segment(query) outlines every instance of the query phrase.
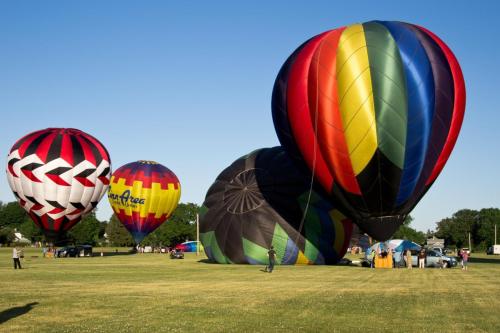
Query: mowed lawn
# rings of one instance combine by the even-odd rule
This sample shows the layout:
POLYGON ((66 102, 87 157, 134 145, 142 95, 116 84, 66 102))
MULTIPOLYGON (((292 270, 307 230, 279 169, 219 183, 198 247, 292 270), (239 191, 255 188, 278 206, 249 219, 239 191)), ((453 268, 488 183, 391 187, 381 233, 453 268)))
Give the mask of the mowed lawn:
POLYGON ((0 253, 0 332, 302 332, 500 332, 500 257, 481 256, 481 262, 472 262, 467 272, 457 269, 392 269, 388 270, 341 266, 281 266, 272 274, 261 272, 262 267, 239 265, 220 265, 200 262, 204 257, 188 254, 185 260, 170 260, 165 254, 148 254, 120 255, 86 258, 42 258, 40 250, 28 249, 23 264, 25 269, 15 271, 12 266, 11 249, 3 248, 0 253))

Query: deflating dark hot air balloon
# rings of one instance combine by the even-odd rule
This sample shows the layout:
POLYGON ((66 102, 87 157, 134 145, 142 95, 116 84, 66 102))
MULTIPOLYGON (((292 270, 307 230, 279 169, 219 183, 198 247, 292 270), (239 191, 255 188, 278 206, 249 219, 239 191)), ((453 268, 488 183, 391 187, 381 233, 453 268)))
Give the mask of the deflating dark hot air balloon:
POLYGON ((157 228, 169 218, 176 208, 180 199, 181 191, 180 182, 174 173, 169 169, 162 165, 152 161, 139 161, 126 164, 115 171, 112 176, 108 196, 109 201, 117 217, 132 235, 136 243, 140 243, 146 236, 157 228))
POLYGON ((37 226, 42 230, 49 240, 57 240, 59 236, 80 221, 83 216, 94 208, 107 190, 110 176, 110 158, 105 148, 97 139, 86 133, 76 129, 58 128, 49 128, 28 134, 16 142, 10 151, 7 164, 7 176, 9 184, 20 204, 28 213, 37 226))
POLYGON ((449 157, 459 134, 465 109, 465 86, 460 66, 450 49, 435 35, 423 27, 401 22, 373 21, 332 30, 313 37, 298 48, 286 61, 279 73, 274 86, 272 105, 274 123, 280 142, 294 159, 313 173, 316 180, 330 195, 340 201, 361 228, 379 241, 391 236, 437 178, 449 157))
POLYGON ((353 225, 338 209, 314 191, 310 193, 310 184, 304 176, 298 172, 292 161, 281 147, 274 147, 255 151, 237 160, 222 172, 208 191, 200 214, 200 237, 207 256, 218 263, 257 264, 266 264, 268 260, 267 251, 272 244, 277 252, 277 264, 333 264, 343 257, 349 242, 353 225))

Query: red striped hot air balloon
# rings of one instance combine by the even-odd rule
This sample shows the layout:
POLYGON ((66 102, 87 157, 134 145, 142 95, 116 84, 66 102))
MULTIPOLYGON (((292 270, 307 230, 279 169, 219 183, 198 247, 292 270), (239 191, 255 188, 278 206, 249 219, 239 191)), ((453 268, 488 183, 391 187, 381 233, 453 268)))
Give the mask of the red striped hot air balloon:
POLYGON ((400 22, 372 21, 331 30, 315 36, 300 46, 286 61, 279 73, 274 86, 272 106, 274 124, 280 141, 291 156, 314 176, 315 180, 333 197, 341 201, 360 227, 376 239, 385 240, 391 236, 437 178, 449 157, 459 134, 465 110, 465 86, 459 63, 451 51, 441 39, 424 27, 400 22))
POLYGON ((110 157, 105 147, 94 137, 80 130, 68 128, 49 128, 28 134, 16 142, 10 151, 7 163, 7 178, 10 186, 19 203, 28 213, 34 222, 50 240, 56 240, 60 235, 74 226, 86 214, 96 207, 99 201, 107 190, 110 177, 110 157))

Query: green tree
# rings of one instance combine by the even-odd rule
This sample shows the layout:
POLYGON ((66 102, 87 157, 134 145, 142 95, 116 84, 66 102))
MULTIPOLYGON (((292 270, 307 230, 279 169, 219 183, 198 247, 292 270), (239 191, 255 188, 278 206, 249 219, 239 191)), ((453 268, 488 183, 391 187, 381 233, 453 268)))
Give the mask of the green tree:
POLYGON ((21 226, 28 223, 32 223, 31 220, 25 210, 15 201, 6 204, 0 203, 0 243, 5 244, 10 244, 14 239, 14 233, 16 229, 29 239, 21 230, 21 226))
POLYGON ((500 226, 500 209, 496 208, 484 208, 479 211, 467 209, 463 209, 456 212, 451 217, 445 218, 437 223, 437 227, 436 236, 444 238, 448 245, 454 245, 458 247, 469 246, 469 233, 470 235, 472 244, 471 245, 475 251, 481 251, 494 243, 494 230, 495 224, 500 226))
POLYGON ((498 233, 500 230, 500 209, 496 208, 486 208, 480 210, 476 221, 477 223, 475 230, 474 240, 477 245, 482 249, 495 244, 494 234, 495 226, 496 224, 498 233))
POLYGON ((105 229, 108 241, 111 246, 131 246, 135 245, 133 238, 123 225, 114 214, 113 214, 108 224, 105 229))
POLYGON ((194 240, 196 236, 196 215, 199 209, 199 206, 193 203, 180 203, 170 218, 142 241, 141 244, 145 245, 162 246, 174 246, 187 240, 194 240))
POLYGON ((33 242, 40 241, 44 241, 45 238, 40 228, 30 219, 25 221, 22 224, 17 227, 18 231, 26 238, 32 241, 33 242))
POLYGON ((454 213, 451 218, 446 218, 441 220, 437 224, 436 236, 440 238, 444 238, 447 245, 455 245, 458 247, 468 246, 468 241, 469 233, 471 234, 471 238, 477 240, 476 234, 478 221, 480 220, 478 210, 463 209, 454 213))
POLYGON ((108 222, 106 221, 100 221, 99 230, 99 242, 98 240, 99 245, 104 245, 105 241, 106 241, 105 237, 106 231, 107 225, 108 227, 108 222))
POLYGON ((0 228, 9 226, 10 227, 15 228, 20 225, 27 220, 30 220, 29 216, 23 208, 15 201, 5 204, 0 205, 0 228))
POLYGON ((412 241, 418 244, 422 244, 425 243, 426 237, 425 233, 418 231, 410 226, 413 221, 413 217, 410 215, 408 215, 405 220, 404 222, 392 237, 394 239, 404 239, 412 241))
POLYGON ((83 244, 96 245, 99 241, 100 237, 101 227, 100 221, 96 218, 95 211, 94 211, 82 218, 82 220, 76 224, 73 228, 68 231, 68 237, 73 243, 78 244, 83 244))
POLYGON ((13 242, 15 237, 14 234, 14 229, 13 229, 9 227, 2 227, 4 228, 0 228, 0 244, 4 244, 8 246, 13 242))
POLYGON ((414 219, 411 215, 407 215, 403 223, 404 226, 410 226, 411 224, 414 220, 414 219))

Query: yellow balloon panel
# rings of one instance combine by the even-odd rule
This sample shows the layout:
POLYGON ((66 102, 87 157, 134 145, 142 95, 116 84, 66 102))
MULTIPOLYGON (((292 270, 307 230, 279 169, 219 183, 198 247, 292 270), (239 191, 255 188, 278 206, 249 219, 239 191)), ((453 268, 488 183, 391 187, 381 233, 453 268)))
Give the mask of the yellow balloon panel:
POLYGON ((177 188, 172 184, 168 184, 168 189, 162 189, 160 183, 152 183, 150 188, 143 188, 143 181, 134 181, 132 186, 126 185, 126 179, 122 178, 117 180, 112 177, 110 190, 108 195, 111 205, 116 212, 123 210, 126 215, 132 216, 133 212, 139 213, 140 217, 146 217, 150 214, 155 214, 155 218, 159 218, 163 215, 169 216, 175 209, 180 198, 181 191, 179 183, 177 188))

